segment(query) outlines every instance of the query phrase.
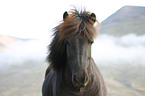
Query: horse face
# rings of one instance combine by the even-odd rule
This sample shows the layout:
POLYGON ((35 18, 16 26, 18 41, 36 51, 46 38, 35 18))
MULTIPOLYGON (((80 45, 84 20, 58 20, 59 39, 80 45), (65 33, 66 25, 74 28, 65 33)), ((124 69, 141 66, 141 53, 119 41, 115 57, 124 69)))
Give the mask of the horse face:
POLYGON ((92 41, 91 41, 86 38, 82 36, 81 38, 80 36, 76 38, 74 37, 68 38, 66 41, 66 49, 67 53, 66 51, 67 57, 67 65, 69 68, 69 70, 71 74, 72 78, 72 82, 74 86, 79 88, 84 87, 87 85, 89 79, 88 76, 88 70, 90 62, 91 54, 91 45, 92 41))

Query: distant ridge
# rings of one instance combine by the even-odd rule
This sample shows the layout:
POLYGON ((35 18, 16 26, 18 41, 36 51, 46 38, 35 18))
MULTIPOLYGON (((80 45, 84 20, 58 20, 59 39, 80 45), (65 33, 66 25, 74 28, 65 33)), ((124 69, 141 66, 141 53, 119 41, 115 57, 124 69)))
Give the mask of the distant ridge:
POLYGON ((22 40, 24 39, 19 38, 6 35, 0 34, 0 51, 6 46, 7 46, 17 41, 22 40))
POLYGON ((13 37, 0 34, 0 50, 5 46, 6 46, 16 41, 18 39, 13 37))
POLYGON ((6 35, 0 34, 0 51, 6 47, 7 46, 18 41, 22 41, 25 42, 33 40, 40 40, 38 39, 24 38, 15 37, 6 35))
POLYGON ((145 34, 145 7, 135 6, 125 6, 121 8, 113 14, 106 19, 101 23, 101 28, 99 32, 99 34, 107 34, 115 36, 121 36, 133 33, 137 35, 141 35, 145 34))

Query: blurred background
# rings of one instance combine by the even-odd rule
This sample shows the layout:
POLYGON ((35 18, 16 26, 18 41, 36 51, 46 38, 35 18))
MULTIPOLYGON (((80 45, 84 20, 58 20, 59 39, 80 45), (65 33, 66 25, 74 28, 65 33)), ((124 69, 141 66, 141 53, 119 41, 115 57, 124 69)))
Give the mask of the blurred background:
POLYGON ((0 3, 0 87, 0 96, 41 96, 41 89, 44 78, 44 74, 48 64, 45 60, 47 53, 47 47, 51 41, 53 37, 51 35, 53 34, 52 29, 53 28, 62 22, 63 13, 70 10, 75 6, 79 9, 84 7, 89 11, 95 13, 98 20, 101 24, 101 27, 99 31, 98 36, 92 46, 92 56, 103 75, 105 81, 107 86, 108 92, 108 96, 145 96, 145 32, 145 2, 142 0, 84 0, 62 0, 58 1, 54 0, 49 1, 47 0, 1 0, 0 3))

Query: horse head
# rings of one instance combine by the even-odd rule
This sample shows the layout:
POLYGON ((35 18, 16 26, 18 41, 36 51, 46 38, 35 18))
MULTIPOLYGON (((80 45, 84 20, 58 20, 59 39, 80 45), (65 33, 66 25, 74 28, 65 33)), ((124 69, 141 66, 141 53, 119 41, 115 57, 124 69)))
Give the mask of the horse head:
POLYGON ((89 14, 91 13, 84 12, 79 14, 76 10, 75 12, 72 12, 72 14, 68 14, 67 12, 64 13, 63 18, 64 23, 61 26, 60 30, 62 30, 60 34, 60 37, 65 39, 66 51, 66 58, 67 56, 66 65, 67 75, 70 74, 73 85, 78 88, 84 87, 88 84, 89 78, 90 67, 91 53, 91 46, 93 42, 93 38, 95 37, 96 33, 95 28, 94 30, 93 24, 95 23, 96 19, 96 17, 94 13, 89 14))

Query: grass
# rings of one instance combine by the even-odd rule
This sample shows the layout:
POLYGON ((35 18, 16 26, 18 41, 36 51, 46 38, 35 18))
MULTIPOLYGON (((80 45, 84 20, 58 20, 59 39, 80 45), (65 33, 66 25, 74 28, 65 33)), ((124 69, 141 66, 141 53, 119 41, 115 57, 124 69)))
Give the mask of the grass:
MULTIPOLYGON (((46 68, 46 64, 44 62, 29 60, 28 61, 24 61, 23 64, 19 65, 13 65, 10 67, 6 69, 0 69, 0 96, 41 96, 41 91, 42 85, 44 78, 44 73, 46 68)), ((145 78, 144 72, 145 74, 145 66, 141 65, 137 65, 125 64, 123 65, 99 65, 99 67, 103 75, 107 86, 108 92, 108 96, 144 96, 145 94, 145 86, 144 82, 145 78)))
POLYGON ((22 65, 14 65, 9 68, 5 70, 1 70, 0 73, 0 78, 1 76, 0 83, 1 86, 0 91, 0 96, 40 96, 41 94, 41 88, 44 76, 43 73, 44 75, 45 66, 43 62, 36 62, 29 60, 31 61, 24 62, 24 64, 22 65))
POLYGON ((103 66, 105 65, 100 66, 100 70, 102 70, 102 74, 104 75, 105 80, 108 87, 107 86, 108 90, 108 94, 109 92, 108 96, 144 96, 145 94, 145 86, 144 82, 145 78, 144 74, 145 72, 145 66, 143 65, 136 65, 127 64, 123 65, 107 65, 103 66), (124 94, 126 95, 123 95, 124 94))

